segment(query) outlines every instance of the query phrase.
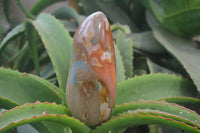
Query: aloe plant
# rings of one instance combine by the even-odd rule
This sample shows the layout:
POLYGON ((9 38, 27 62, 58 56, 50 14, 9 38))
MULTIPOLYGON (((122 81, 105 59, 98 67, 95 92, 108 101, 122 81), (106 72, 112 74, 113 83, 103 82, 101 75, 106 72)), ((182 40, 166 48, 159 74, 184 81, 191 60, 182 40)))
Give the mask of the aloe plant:
POLYGON ((134 129, 139 132, 144 131, 141 126, 145 127, 150 133, 169 132, 177 132, 184 131, 194 133, 200 132, 200 116, 199 114, 200 102, 199 98, 200 78, 199 60, 200 54, 198 47, 198 33, 196 31, 198 25, 188 26, 182 26, 182 20, 188 19, 188 14, 194 11, 197 16, 192 18, 193 23, 198 23, 198 2, 194 0, 185 4, 188 5, 187 11, 184 7, 182 1, 172 1, 176 7, 172 9, 167 0, 150 0, 146 1, 134 0, 136 1, 124 0, 109 1, 91 0, 69 1, 71 7, 68 6, 57 9, 51 13, 42 13, 43 9, 61 0, 53 0, 47 1, 39 0, 30 10, 26 10, 20 0, 17 0, 17 4, 25 15, 24 21, 17 25, 10 16, 8 0, 3 0, 3 6, 4 16, 0 15, 0 20, 3 28, 0 27, 1 38, 0 49, 0 132, 4 132, 21 133, 25 132, 60 133, 72 132, 79 133, 118 133, 129 132, 134 129), (66 101, 66 90, 67 79, 70 67, 72 47, 75 32, 85 17, 99 9, 106 15, 109 20, 114 41, 117 75, 117 89, 116 104, 110 118, 100 124, 91 126, 80 120, 74 117, 70 111, 66 101), (162 7, 166 14, 157 14, 162 7), (5 23, 11 27, 11 31, 5 28, 5 23), (173 21, 169 20, 177 15, 180 16, 173 21), (194 35, 197 40, 191 39, 194 35), (177 22, 181 21, 177 27, 177 22))

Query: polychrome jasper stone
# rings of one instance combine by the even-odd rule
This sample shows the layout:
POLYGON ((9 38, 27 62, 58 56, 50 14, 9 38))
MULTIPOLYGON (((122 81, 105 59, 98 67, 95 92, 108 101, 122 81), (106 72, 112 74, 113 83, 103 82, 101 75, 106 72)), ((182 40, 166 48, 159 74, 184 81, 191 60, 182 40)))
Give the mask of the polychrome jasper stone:
POLYGON ((67 84, 66 91, 66 97, 69 109, 74 117, 86 123, 87 125, 92 126, 99 124, 104 121, 108 120, 112 112, 115 105, 116 95, 116 65, 114 48, 112 34, 109 23, 105 15, 101 12, 96 12, 86 18, 84 22, 80 26, 76 32, 74 38, 73 46, 72 50, 71 63, 67 84))

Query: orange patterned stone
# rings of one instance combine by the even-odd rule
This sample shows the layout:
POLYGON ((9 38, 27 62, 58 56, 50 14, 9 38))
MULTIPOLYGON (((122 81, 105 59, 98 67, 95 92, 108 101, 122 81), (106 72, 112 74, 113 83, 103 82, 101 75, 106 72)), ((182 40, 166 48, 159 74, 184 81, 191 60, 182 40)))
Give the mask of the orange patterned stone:
POLYGON ((96 12, 89 16, 80 26, 75 33, 72 52, 71 63, 67 84, 66 93, 66 97, 69 108, 73 116, 79 119, 84 122, 88 125, 93 126, 99 124, 104 121, 108 120, 112 112, 115 105, 116 95, 116 83, 117 85, 116 76, 116 65, 114 48, 112 34, 109 23, 105 15, 101 12, 96 12))

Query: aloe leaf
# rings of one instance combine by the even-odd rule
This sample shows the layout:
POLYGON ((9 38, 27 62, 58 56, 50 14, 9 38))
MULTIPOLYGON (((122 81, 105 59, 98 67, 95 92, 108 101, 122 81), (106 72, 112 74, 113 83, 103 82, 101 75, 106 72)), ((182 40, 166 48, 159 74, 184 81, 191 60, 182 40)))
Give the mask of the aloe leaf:
POLYGON ((162 6, 164 9, 165 15, 167 15, 175 13, 175 12, 179 12, 186 9, 187 7, 187 1, 189 0, 175 0, 177 1, 171 0, 161 0, 162 6))
POLYGON ((62 1, 66 1, 64 0, 50 0, 46 1, 42 0, 38 0, 36 4, 31 8, 30 12, 34 15, 35 15, 39 14, 42 10, 51 5, 57 2, 62 1))
POLYGON ((65 91, 66 83, 67 82, 68 70, 70 66, 71 53, 72 43, 72 39, 67 31, 66 32, 62 24, 52 16, 47 14, 40 14, 36 20, 34 21, 30 21, 33 25, 39 34, 40 37, 48 53, 54 67, 58 80, 59 85, 62 90, 65 91))
MULTIPOLYGON (((34 50, 27 49, 30 51, 25 51, 24 52, 20 57, 18 61, 16 63, 14 68, 18 67, 17 68, 17 69, 23 72, 30 72, 30 73, 34 71, 34 62, 32 60, 33 57, 32 56, 29 52, 34 50)), ((50 59, 46 51, 45 50, 45 46, 44 48, 43 43, 38 43, 37 46, 37 52, 39 57, 40 55, 40 58, 38 59, 40 66, 46 65, 46 64, 50 62, 50 59)), ((40 67, 41 70, 44 67, 40 67)))
POLYGON ((178 128, 188 131, 193 132, 200 132, 199 128, 200 124, 199 119, 200 121, 200 116, 196 113, 193 111, 183 107, 175 104, 171 104, 164 102, 153 102, 151 101, 147 102, 142 101, 138 102, 133 102, 128 104, 118 105, 115 108, 115 110, 113 114, 113 117, 107 122, 98 127, 94 132, 98 133, 101 132, 116 131, 114 130, 122 129, 128 127, 137 125, 152 124, 161 124, 178 128))
POLYGON ((22 71, 22 68, 26 61, 27 60, 28 60, 30 55, 29 54, 30 45, 27 43, 26 43, 23 48, 19 51, 18 58, 18 59, 14 61, 13 69, 16 70, 16 69, 20 71, 22 71))
POLYGON ((10 58, 4 61, 1 62, 3 62, 2 65, 4 66, 8 66, 12 65, 13 66, 14 64, 18 64, 15 62, 17 62, 21 59, 19 59, 24 53, 29 52, 29 48, 28 43, 25 43, 23 47, 21 48, 19 49, 21 50, 18 49, 16 44, 12 44, 12 43, 2 52, 4 52, 4 56, 2 57, 4 57, 6 53, 11 54, 9 57, 10 57, 10 58), (15 46, 12 46, 13 45, 15 46))
POLYGON ((196 98, 190 97, 167 97, 169 98, 164 98, 157 101, 163 101, 163 100, 170 103, 174 103, 188 107, 190 107, 198 109, 200 108, 200 100, 196 98))
MULTIPOLYGON (((131 110, 125 113, 123 113, 116 117, 111 118, 109 121, 103 124, 95 130, 93 131, 94 133, 107 132, 111 131, 111 132, 115 131, 116 132, 117 130, 132 126, 150 124, 160 124, 169 126, 179 128, 183 130, 188 131, 192 133, 196 133, 200 132, 199 127, 200 126, 196 123, 191 121, 192 118, 188 119, 183 117, 180 117, 176 115, 160 111, 156 110, 146 109, 137 109, 139 110, 131 111, 131 110)), ((184 110, 183 108, 180 109, 184 110)), ((193 112, 191 111, 190 111, 191 113, 193 112)), ((196 117, 195 120, 197 119, 196 117)))
POLYGON ((123 62, 122 57, 119 50, 117 45, 115 45, 114 49, 115 47, 115 55, 116 61, 117 75, 117 83, 119 83, 125 80, 126 78, 125 74, 125 70, 123 62))
MULTIPOLYGON (((177 35, 182 36, 188 38, 192 37, 199 34, 200 32, 198 29, 200 28, 199 23, 198 23, 200 19, 200 6, 199 6, 195 8, 188 8, 188 4, 187 7, 187 8, 184 9, 184 2, 182 6, 182 4, 174 4, 173 8, 176 10, 178 10, 180 11, 175 11, 172 13, 171 14, 172 9, 170 8, 173 6, 167 6, 170 4, 165 4, 167 5, 166 7, 162 7, 162 3, 158 4, 156 0, 149 0, 150 6, 151 4, 151 9, 153 13, 162 25, 164 25, 167 29, 171 31, 177 35), (168 12, 170 9, 170 14, 165 14, 166 9, 168 12), (183 8, 183 10, 179 10, 181 8, 183 8), (188 20, 190 21, 187 21, 188 20)), ((178 1, 174 1, 174 3, 179 2, 179 0, 178 1)), ((184 0, 186 4, 188 2, 184 0)), ((192 1, 191 3, 193 3, 192 1)))
POLYGON ((13 108, 17 106, 18 106, 20 105, 16 103, 12 101, 11 101, 8 99, 0 97, 0 110, 1 108, 5 109, 9 109, 13 108))
POLYGON ((126 34, 130 33, 130 29, 126 26, 123 26, 119 25, 124 29, 125 33, 120 30, 117 30, 116 33, 116 45, 118 46, 120 53, 122 56, 122 57, 124 64, 126 77, 132 77, 133 75, 133 67, 132 63, 133 57, 133 43, 131 38, 130 37, 126 37, 126 34))
MULTIPOLYGON (((49 125, 44 125, 44 122, 35 122, 37 123, 33 123, 30 125, 28 124, 17 127, 17 133, 21 133, 28 132, 33 133, 31 132, 37 133, 35 132, 39 131, 43 133, 50 133, 49 128, 50 128, 49 125)), ((17 106, 19 106, 19 104, 13 103, 10 101, 6 99, 4 99, 8 101, 5 103, 4 101, 2 104, 2 98, 0 98, 0 108, 9 109, 13 108, 17 106)), ((10 129, 10 130, 5 133, 9 132, 13 133, 13 129, 10 129)))
POLYGON ((34 27, 29 23, 27 22, 25 23, 26 31, 27 39, 29 43, 30 47, 30 49, 31 53, 34 66, 38 76, 40 75, 39 61, 38 54, 37 46, 36 35, 37 35, 35 29, 34 31, 34 27))
POLYGON ((16 3, 19 8, 22 12, 24 14, 25 18, 34 19, 36 18, 28 11, 27 10, 23 5, 21 1, 22 0, 16 0, 16 3))
POLYGON ((156 39, 170 52, 178 59, 188 73, 190 75, 194 82, 197 87, 198 91, 200 91, 200 70, 199 68, 200 62, 198 62, 198 61, 200 57, 200 50, 194 47, 193 42, 189 40, 175 36, 172 34, 161 28, 157 28, 152 30, 156 39))
POLYGON ((80 18, 78 14, 73 8, 69 7, 61 7, 59 8, 53 12, 52 11, 52 16, 53 14, 56 18, 61 19, 65 19, 69 20, 72 19, 76 20, 76 21, 79 25, 81 22, 80 18))
POLYGON ((8 43, 23 33, 24 33, 25 29, 23 24, 21 24, 17 26, 10 31, 3 39, 0 44, 0 55, 2 53, 4 48, 5 48, 8 43))
MULTIPOLYGON (((49 133, 49 130, 50 126, 48 125, 45 124, 45 126, 44 126, 44 122, 41 123, 39 122, 35 123, 30 124, 33 126, 28 125, 28 126, 26 125, 25 127, 25 125, 21 127, 17 128, 17 131, 20 133, 22 133, 28 130, 30 133, 31 131, 35 132, 35 130, 36 129, 41 132, 44 133, 49 133), (34 130, 33 127, 35 128, 34 130)), ((1 108, 6 109, 11 109, 17 106, 18 106, 20 105, 16 103, 4 98, 0 97, 0 110, 1 108)), ((51 127, 55 127, 53 126, 51 126, 51 127)), ((12 129, 11 132, 13 132, 12 129)))
POLYGON ((165 16, 165 14, 164 10, 161 5, 162 4, 161 1, 152 0, 148 0, 151 10, 156 17, 160 22, 162 21, 164 16, 165 16))
POLYGON ((157 110, 167 113, 175 115, 179 117, 181 117, 190 121, 197 124, 199 128, 200 124, 200 116, 195 112, 182 106, 172 103, 168 103, 164 101, 159 102, 147 101, 140 101, 138 102, 132 102, 127 104, 119 105, 116 106, 114 112, 113 111, 113 116, 117 116, 124 112, 126 112, 130 110, 142 109, 142 110, 144 109, 157 110))
POLYGON ((166 52, 165 48, 161 45, 160 44, 154 37, 152 32, 150 31, 145 31, 147 32, 137 33, 133 33, 129 35, 132 38, 133 42, 133 47, 140 50, 151 53, 164 53, 166 52))
POLYGON ((85 124, 74 118, 67 115, 65 115, 69 113, 67 109, 65 107, 55 104, 45 103, 41 103, 37 102, 33 104, 26 104, 19 107, 14 108, 14 109, 3 112, 0 116, 0 124, 1 122, 0 128, 0 132, 3 132, 15 127, 19 126, 24 124, 37 122, 44 121, 51 121, 59 123, 69 127, 75 132, 81 132, 86 133, 90 131, 90 130, 85 124))
POLYGON ((5 99, 9 99, 10 101, 21 105, 28 102, 31 103, 32 103, 38 100, 42 102, 43 101, 54 102, 59 103, 64 102, 65 104, 65 95, 62 91, 52 84, 45 80, 41 78, 34 75, 29 74, 25 73, 21 73, 17 71, 12 70, 3 68, 0 68, 0 97, 4 98, 5 99))
POLYGON ((197 97, 198 93, 194 85, 189 81, 181 77, 175 76, 176 75, 162 74, 148 74, 150 75, 145 75, 132 78, 118 84, 117 89, 117 93, 116 104, 119 105, 124 103, 128 103, 132 101, 136 101, 143 100, 147 101, 148 100, 157 100, 168 97, 178 96, 197 97))
POLYGON ((200 8, 195 9, 187 10, 181 12, 173 15, 167 16, 164 18, 162 24, 168 28, 169 30, 178 35, 183 36, 189 38, 193 36, 198 35, 200 33, 198 29, 200 28, 199 23, 198 23, 200 20, 200 8), (185 20, 190 20, 189 22, 185 20))

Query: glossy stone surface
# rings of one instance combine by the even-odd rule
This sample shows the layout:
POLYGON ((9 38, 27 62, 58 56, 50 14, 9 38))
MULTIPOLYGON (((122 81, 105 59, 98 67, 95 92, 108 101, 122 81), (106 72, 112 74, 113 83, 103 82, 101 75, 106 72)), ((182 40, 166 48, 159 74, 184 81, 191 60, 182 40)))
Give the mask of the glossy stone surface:
POLYGON ((112 112, 115 105, 116 95, 116 83, 117 85, 116 76, 116 65, 114 49, 112 34, 108 21, 105 15, 101 12, 96 12, 89 16, 80 26, 77 30, 75 34, 74 39, 71 60, 71 64, 67 83, 66 92, 66 97, 69 109, 74 117, 84 122, 88 125, 93 126, 99 124, 104 121, 108 120, 112 112))

